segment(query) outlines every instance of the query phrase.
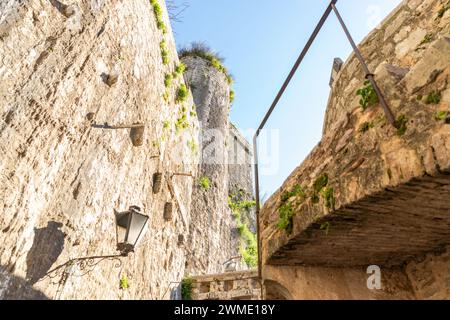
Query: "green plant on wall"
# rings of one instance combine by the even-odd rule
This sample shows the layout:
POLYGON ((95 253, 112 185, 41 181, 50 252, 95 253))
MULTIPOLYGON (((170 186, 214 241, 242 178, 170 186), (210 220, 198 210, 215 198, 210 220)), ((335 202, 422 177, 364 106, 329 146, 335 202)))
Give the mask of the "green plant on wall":
POLYGON ((437 111, 434 116, 434 117, 436 121, 441 121, 445 119, 446 119, 447 115, 447 111, 437 111))
POLYGON ((129 284, 128 279, 125 275, 123 275, 120 280, 120 289, 124 290, 129 288, 129 284))
POLYGON ((198 183, 199 187, 206 191, 209 190, 210 186, 210 181, 209 177, 205 176, 203 176, 199 178, 199 182, 198 183))
POLYGON ((243 214, 248 212, 256 205, 255 201, 251 200, 237 200, 243 196, 241 195, 233 195, 229 196, 228 203, 236 222, 238 232, 240 236, 241 240, 241 244, 239 249, 243 260, 248 267, 253 267, 257 266, 258 259, 257 254, 257 243, 256 234, 251 232, 248 226, 248 221, 243 221, 243 214))
POLYGON ((278 209, 279 217, 278 221, 277 226, 280 230, 285 230, 287 234, 291 234, 293 230, 293 219, 295 215, 293 204, 289 202, 291 198, 295 197, 300 196, 300 200, 299 205, 307 198, 306 193, 301 186, 297 184, 290 191, 286 191, 282 193, 280 199, 281 203, 278 209))
POLYGON ((192 139, 187 142, 187 144, 193 154, 197 154, 198 152, 198 144, 192 139))
POLYGON ((293 229, 293 218, 295 214, 292 205, 293 204, 285 203, 279 207, 279 219, 277 225, 278 229, 284 230, 289 234, 291 234, 293 229))
POLYGON ((439 104, 441 100, 442 97, 440 92, 432 91, 427 96, 425 102, 427 104, 439 104))
POLYGON ((183 75, 186 69, 186 65, 184 63, 180 63, 175 67, 174 76, 175 78, 179 76, 183 75))
POLYGON ((407 129, 408 118, 404 115, 400 115, 395 122, 395 126, 397 129, 396 133, 398 136, 402 136, 406 133, 407 129))
POLYGON ((234 90, 230 90, 230 103, 233 104, 235 99, 235 94, 234 90))
POLYGON ((178 117, 175 123, 176 132, 179 133, 183 130, 189 128, 190 126, 190 125, 187 119, 187 115, 185 114, 181 114, 179 118, 178 117))
POLYGON ((153 6, 153 10, 154 12, 157 25, 158 30, 159 29, 165 34, 167 30, 163 20, 163 14, 162 9, 157 0, 150 0, 151 5, 153 6))
POLYGON ((324 231, 326 235, 328 235, 330 227, 331 227, 331 223, 327 221, 327 222, 322 223, 320 227, 321 228, 319 229, 324 231))
POLYGON ((173 79, 173 78, 172 74, 166 74, 165 76, 164 83, 166 88, 170 87, 172 83, 173 79))
POLYGON ((182 300, 192 300, 192 293, 194 281, 191 277, 185 277, 181 282, 181 294, 182 300))
POLYGON ((186 100, 188 96, 188 90, 186 85, 185 84, 181 84, 177 91, 176 101, 177 103, 181 103, 185 101, 187 101, 186 100))
POLYGON ((359 102, 363 110, 371 106, 378 104, 379 100, 378 96, 374 88, 369 80, 366 80, 363 87, 357 90, 356 94, 361 97, 360 101, 359 102))
POLYGON ((169 103, 170 98, 170 94, 168 90, 166 89, 163 94, 163 100, 167 103, 169 103))
POLYGON ((313 188, 316 193, 319 193, 323 188, 327 186, 328 182, 328 176, 325 172, 325 174, 323 174, 316 179, 313 184, 313 188))
POLYGON ((335 209, 335 202, 334 193, 334 189, 330 187, 325 187, 321 190, 321 194, 324 200, 325 204, 326 207, 333 210, 335 209))
POLYGON ((166 65, 169 63, 169 53, 167 47, 166 41, 164 40, 163 39, 160 43, 160 48, 162 60, 163 64, 166 65))

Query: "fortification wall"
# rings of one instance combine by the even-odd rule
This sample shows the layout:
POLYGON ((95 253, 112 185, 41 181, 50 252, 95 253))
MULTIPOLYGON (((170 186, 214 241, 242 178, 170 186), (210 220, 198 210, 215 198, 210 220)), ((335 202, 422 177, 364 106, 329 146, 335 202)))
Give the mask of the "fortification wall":
POLYGON ((130 0, 122 1, 76 0, 68 2, 31 0, 1 2, 0 16, 0 298, 99 299, 169 299, 171 292, 170 282, 182 280, 185 272, 185 248, 179 236, 187 234, 189 229, 192 180, 187 177, 170 177, 173 172, 189 172, 196 175, 198 158, 187 145, 187 141, 198 141, 198 120, 188 114, 186 120, 189 125, 181 132, 176 133, 175 124, 184 106, 190 108, 193 103, 191 96, 182 104, 175 101, 176 90, 185 81, 180 77, 168 88, 170 95, 164 99, 164 75, 174 71, 178 58, 164 2, 160 1, 162 12, 161 18, 168 31, 159 30, 151 1, 130 0), (140 206, 150 218, 147 233, 135 252, 121 261, 106 259, 91 268, 89 262, 59 268, 59 272, 48 274, 50 270, 76 258, 117 254, 114 210, 125 211, 132 205, 140 206), (142 146, 133 147, 129 130, 110 130, 95 128, 92 124, 132 124, 137 122, 145 124, 142 146), (164 174, 162 190, 155 195, 152 190, 152 175, 158 171, 164 174), (162 217, 165 201, 173 201, 175 209, 173 218, 170 222, 162 217), (120 290, 121 278, 127 278, 129 287, 120 290), (173 196, 166 185, 169 180, 173 187, 173 196))
POLYGON ((450 274, 448 261, 449 225, 448 205, 443 199, 449 195, 449 132, 450 12, 447 1, 433 0, 405 0, 359 45, 397 120, 403 120, 403 129, 395 129, 387 123, 379 104, 363 109, 356 91, 363 86, 364 76, 362 69, 354 55, 350 57, 335 78, 324 122, 324 136, 319 144, 270 199, 265 204, 261 211, 263 277, 267 282, 266 297, 276 296, 298 299, 448 299, 450 274), (291 191, 299 184, 304 192, 293 196, 284 202, 293 208, 292 230, 291 235, 278 227, 283 194, 291 191), (381 271, 381 289, 368 289, 367 266, 377 264, 381 271), (322 188, 316 203, 310 198, 310 191, 323 173, 327 174, 327 199, 322 188))

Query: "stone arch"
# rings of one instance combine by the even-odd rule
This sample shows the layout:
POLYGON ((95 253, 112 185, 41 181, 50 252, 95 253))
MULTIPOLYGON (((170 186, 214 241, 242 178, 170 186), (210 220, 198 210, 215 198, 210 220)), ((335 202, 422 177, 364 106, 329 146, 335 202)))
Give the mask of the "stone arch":
POLYGON ((294 300, 293 297, 287 288, 279 283, 279 282, 271 280, 264 280, 264 285, 263 283, 264 291, 264 296, 266 300, 294 300))

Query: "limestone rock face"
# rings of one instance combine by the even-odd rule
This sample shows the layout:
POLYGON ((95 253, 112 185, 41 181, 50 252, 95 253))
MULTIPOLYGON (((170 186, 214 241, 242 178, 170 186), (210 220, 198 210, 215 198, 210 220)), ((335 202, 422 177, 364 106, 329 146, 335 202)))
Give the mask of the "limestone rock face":
POLYGON ((224 74, 213 67, 204 59, 197 57, 184 57, 183 62, 187 65, 186 79, 191 88, 196 106, 201 128, 201 162, 199 166, 198 174, 194 182, 191 211, 192 218, 190 228, 189 250, 191 254, 187 262, 189 272, 194 275, 219 273, 224 271, 224 263, 229 259, 239 254, 239 237, 237 233, 234 219, 228 205, 228 197, 229 193, 228 184, 229 179, 228 164, 229 160, 228 155, 227 143, 229 136, 229 118, 230 102, 229 93, 230 89, 224 74), (209 187, 205 188, 200 185, 201 179, 206 179, 209 183, 209 187))
MULTIPOLYGON (((169 99, 163 99, 165 74, 173 71, 178 60, 167 14, 163 9, 163 18, 168 29, 166 34, 157 28, 154 12, 150 2, 137 0, 117 1, 74 0, 66 4, 58 1, 22 0, 0 2, 0 294, 0 298, 100 299, 154 299, 169 298, 171 293, 170 281, 181 281, 185 271, 185 249, 178 240, 189 231, 192 180, 184 176, 171 177, 174 172, 197 173, 197 156, 186 145, 187 140, 197 142, 198 124, 196 116, 186 115, 190 127, 177 134, 174 124, 182 107, 174 99, 176 88, 184 82, 180 76, 169 89, 169 99), (140 206, 150 218, 147 231, 136 251, 125 258, 87 261, 83 264, 67 264, 71 259, 117 254, 114 210, 125 211, 132 205, 140 206), (110 125, 141 123, 145 125, 141 146, 134 146, 128 129, 104 129, 110 125), (157 195, 152 192, 152 176, 156 171, 164 173, 162 189, 157 195), (167 201, 174 203, 174 215, 171 221, 163 220, 163 209, 167 201), (160 44, 163 39, 166 43, 170 63, 163 65, 160 44), (120 279, 127 279, 128 287, 120 289, 120 279), (63 266, 52 274, 47 273, 59 266, 63 266)), ((190 97, 184 104, 189 107, 193 103, 190 97)))

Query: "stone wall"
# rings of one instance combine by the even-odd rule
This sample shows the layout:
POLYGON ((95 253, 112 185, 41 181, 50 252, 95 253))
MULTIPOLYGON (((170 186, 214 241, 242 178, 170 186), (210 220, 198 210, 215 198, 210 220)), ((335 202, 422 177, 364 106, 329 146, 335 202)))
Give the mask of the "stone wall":
MULTIPOLYGON (((252 163, 253 159, 253 153, 250 145, 246 139, 234 125, 230 123, 230 130, 228 142, 228 155, 229 163, 228 167, 229 175, 229 181, 228 186, 229 190, 229 194, 237 198, 241 201, 245 200, 250 201, 254 200, 253 169, 252 163)), ((245 211, 246 217, 244 218, 248 221, 250 230, 254 233, 256 233, 256 216, 254 207, 249 210, 245 211)))
MULTIPOLYGON (((149 1, 131 0, 104 1, 90 0, 73 0, 68 7, 57 0, 1 1, 0 12, 0 240, 0 298, 99 299, 153 299, 170 298, 170 281, 180 281, 185 273, 186 251, 179 236, 189 233, 192 179, 184 176, 171 177, 174 172, 186 172, 196 174, 198 158, 187 145, 187 141, 198 141, 198 123, 196 117, 187 115, 189 127, 181 133, 176 132, 175 125, 183 106, 175 101, 176 90, 183 81, 180 76, 169 89, 170 96, 163 99, 165 74, 173 71, 178 60, 167 14, 161 1, 163 20, 168 29, 166 34, 157 28, 154 11, 149 1), (114 210, 127 210, 130 205, 139 205, 150 218, 147 233, 135 253, 120 260, 105 259, 89 270, 90 260, 84 264, 64 265, 69 260, 83 257, 116 255, 114 210), (129 130, 109 130, 93 127, 91 123, 132 124, 138 122, 146 124, 142 147, 133 147, 129 130), (152 175, 158 171, 165 174, 161 192, 155 195, 152 191, 152 175), (166 201, 175 202, 174 218, 170 221, 163 220, 163 208, 166 201), (165 39, 169 61, 163 65, 160 42, 165 39), (122 277, 128 278, 129 288, 120 290, 119 285, 122 277), (58 266, 60 272, 47 273, 58 266)), ((189 109, 193 103, 189 96, 184 105, 189 109)))
POLYGON ((450 243, 450 219, 448 205, 445 200, 450 194, 450 172, 449 151, 450 147, 449 110, 450 41, 449 34, 450 11, 446 0, 406 0, 359 45, 396 118, 398 129, 389 125, 379 103, 362 110, 356 91, 363 87, 364 75, 357 59, 352 54, 335 78, 324 122, 324 134, 321 141, 274 195, 265 204, 261 211, 261 229, 264 278, 273 290, 275 282, 286 297, 302 299, 324 298, 347 299, 449 298, 448 258, 445 249, 450 243), (368 290, 366 268, 373 264, 380 266, 383 278, 381 290, 368 290), (287 229, 279 228, 280 212, 293 215, 287 229), (326 175, 326 186, 317 187, 326 175))
POLYGON ((199 276, 193 277, 193 283, 192 296, 193 300, 260 300, 261 296, 261 287, 258 278, 258 272, 254 270, 248 270, 246 271, 234 272, 212 275, 199 276))

